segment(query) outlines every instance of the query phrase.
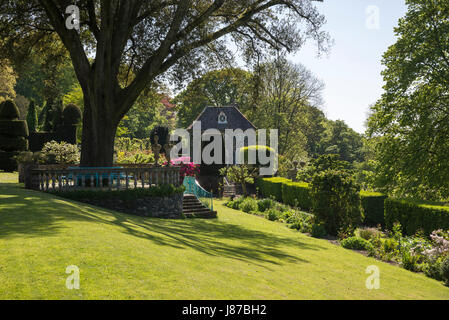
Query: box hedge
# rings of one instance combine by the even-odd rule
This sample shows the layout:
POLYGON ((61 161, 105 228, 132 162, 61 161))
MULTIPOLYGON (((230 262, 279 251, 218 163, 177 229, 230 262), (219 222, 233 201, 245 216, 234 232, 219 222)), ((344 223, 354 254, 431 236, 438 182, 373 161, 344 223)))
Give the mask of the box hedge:
POLYGON ((434 230, 442 229, 447 230, 449 229, 449 207, 431 203, 408 200, 387 198, 385 201, 385 221, 387 229, 392 229, 394 223, 399 222, 403 228, 403 232, 407 235, 414 235, 418 230, 422 230, 427 235, 431 234, 434 230))
MULTIPOLYGON (((309 184, 302 182, 293 182, 290 180, 283 178, 263 178, 257 180, 257 186, 262 196, 268 198, 273 198, 288 205, 298 207, 306 211, 310 211, 312 206, 312 200, 310 194, 310 188, 309 184)), ((384 202, 387 196, 380 193, 362 191, 360 194, 363 213, 365 218, 364 223, 371 226, 385 225, 384 210, 384 202)))
POLYGON ((379 225, 385 226, 384 209, 384 202, 387 196, 383 194, 374 192, 360 191, 361 200, 362 208, 364 215, 364 224, 371 226, 375 226, 379 225))
POLYGON ((273 197, 276 201, 282 202, 282 187, 283 183, 290 182, 292 181, 290 180, 279 177, 275 177, 273 178, 261 178, 256 181, 256 186, 259 190, 259 191, 264 197, 269 198, 273 197))
POLYGON ((302 182, 286 182, 282 184, 282 202, 291 206, 298 207, 303 210, 309 211, 312 207, 312 203, 310 195, 310 188, 308 183, 302 182))

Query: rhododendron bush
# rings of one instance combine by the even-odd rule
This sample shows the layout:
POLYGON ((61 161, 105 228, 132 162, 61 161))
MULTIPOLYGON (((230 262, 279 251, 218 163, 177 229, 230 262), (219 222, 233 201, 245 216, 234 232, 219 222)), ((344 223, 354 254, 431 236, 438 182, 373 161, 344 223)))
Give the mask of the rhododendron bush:
POLYGON ((199 175, 200 171, 200 166, 195 164, 191 161, 190 157, 182 157, 171 160, 170 163, 173 165, 180 165, 181 167, 180 174, 181 178, 181 182, 183 182, 185 177, 187 176, 196 177, 199 175))

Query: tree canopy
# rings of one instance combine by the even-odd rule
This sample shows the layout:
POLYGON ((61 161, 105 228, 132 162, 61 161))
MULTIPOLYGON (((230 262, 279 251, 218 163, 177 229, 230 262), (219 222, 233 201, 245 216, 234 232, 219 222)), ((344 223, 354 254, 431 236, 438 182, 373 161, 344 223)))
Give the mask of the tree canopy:
POLYGON ((248 58, 261 53, 269 48, 296 50, 309 38, 315 39, 320 50, 326 47, 328 35, 321 29, 326 20, 315 8, 312 0, 217 0, 213 1, 167 0, 144 1, 140 0, 83 0, 76 3, 80 15, 76 19, 66 13, 71 1, 63 0, 26 0, 10 1, 2 0, 0 4, 0 36, 6 40, 0 51, 4 55, 13 56, 18 48, 24 49, 37 44, 49 50, 56 33, 70 56, 76 75, 84 94, 83 138, 81 165, 112 165, 114 137, 119 123, 146 87, 160 77, 170 77, 180 80, 200 69, 232 55, 226 45, 227 41, 233 41, 248 58), (121 86, 118 74, 130 69, 135 76, 121 86))
POLYGON ((386 68, 383 74, 386 83, 384 95, 371 109, 371 115, 368 121, 368 131, 376 146, 378 165, 378 185, 388 192, 403 196, 416 196, 426 199, 441 199, 449 196, 449 123, 449 2, 444 0, 430 0, 426 1, 406 0, 408 10, 405 17, 400 19, 399 26, 394 30, 399 40, 384 54, 383 63, 386 68))

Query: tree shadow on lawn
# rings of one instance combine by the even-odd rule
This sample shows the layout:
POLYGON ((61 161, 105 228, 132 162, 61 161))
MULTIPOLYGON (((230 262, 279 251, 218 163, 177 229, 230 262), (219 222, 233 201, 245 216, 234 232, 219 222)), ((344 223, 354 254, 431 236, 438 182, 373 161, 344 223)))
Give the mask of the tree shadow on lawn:
POLYGON ((0 185, 0 210, 0 238, 55 236, 64 229, 69 227, 63 222, 73 221, 97 222, 117 226, 125 233, 140 238, 151 241, 159 245, 168 246, 179 249, 185 249, 190 248, 208 255, 214 256, 227 257, 253 263, 262 262, 279 265, 285 262, 309 262, 304 259, 288 253, 284 250, 291 247, 303 250, 329 250, 318 245, 305 244, 298 238, 285 237, 244 227, 240 225, 225 222, 221 220, 167 220, 132 216, 76 202, 69 202, 43 193, 9 187, 5 188, 0 185))

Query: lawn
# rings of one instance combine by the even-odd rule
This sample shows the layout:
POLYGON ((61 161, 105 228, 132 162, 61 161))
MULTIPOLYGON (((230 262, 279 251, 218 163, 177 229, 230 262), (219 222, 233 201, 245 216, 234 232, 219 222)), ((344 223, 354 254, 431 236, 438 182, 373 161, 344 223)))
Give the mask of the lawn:
POLYGON ((46 194, 25 190, 15 183, 17 175, 0 174, 0 299, 449 299, 449 289, 441 283, 428 278, 338 247, 326 241, 308 237, 288 228, 283 224, 270 221, 226 208, 220 200, 215 203, 220 217, 215 220, 160 220, 130 216, 62 199, 46 194), (68 290, 65 285, 67 277, 66 268, 71 265, 79 266, 81 273, 81 290, 68 290), (377 290, 366 290, 366 267, 376 264, 380 269, 381 288, 377 290))

